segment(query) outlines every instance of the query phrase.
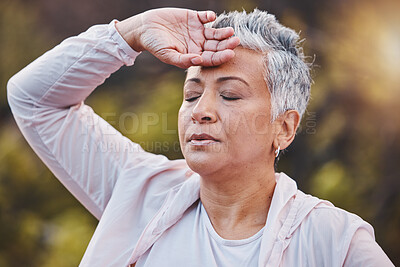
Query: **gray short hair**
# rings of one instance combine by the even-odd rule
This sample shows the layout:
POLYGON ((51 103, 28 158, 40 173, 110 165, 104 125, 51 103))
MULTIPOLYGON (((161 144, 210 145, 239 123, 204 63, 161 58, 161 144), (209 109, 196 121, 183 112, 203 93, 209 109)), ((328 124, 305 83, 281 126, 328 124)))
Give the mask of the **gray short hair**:
POLYGON ((311 64, 306 62, 302 47, 300 45, 299 35, 293 30, 280 24, 272 14, 268 14, 268 12, 256 9, 252 12, 247 14, 246 11, 239 12, 237 11, 220 14, 215 21, 208 24, 205 26, 215 28, 232 27, 235 32, 235 36, 239 37, 242 47, 263 53, 265 58, 264 63, 265 73, 264 78, 271 94, 271 103, 272 121, 287 110, 295 110, 299 112, 300 116, 304 115, 310 96, 310 89, 312 81, 310 73, 311 64))

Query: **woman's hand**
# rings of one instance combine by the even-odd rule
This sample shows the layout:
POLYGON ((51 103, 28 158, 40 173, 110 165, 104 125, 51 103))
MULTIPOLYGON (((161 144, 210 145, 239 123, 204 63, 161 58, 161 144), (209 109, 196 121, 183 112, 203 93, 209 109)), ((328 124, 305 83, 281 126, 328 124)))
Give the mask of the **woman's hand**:
POLYGON ((214 66, 219 65, 229 60, 234 57, 233 49, 238 46, 240 42, 237 37, 230 38, 234 33, 233 28, 224 28, 220 29, 204 28, 204 24, 215 20, 216 16, 214 12, 210 11, 196 11, 184 9, 172 8, 163 8, 159 9, 150 10, 117 23, 117 29, 123 37, 134 50, 139 51, 147 50, 163 62, 183 68, 187 68, 194 65, 209 66, 214 66))

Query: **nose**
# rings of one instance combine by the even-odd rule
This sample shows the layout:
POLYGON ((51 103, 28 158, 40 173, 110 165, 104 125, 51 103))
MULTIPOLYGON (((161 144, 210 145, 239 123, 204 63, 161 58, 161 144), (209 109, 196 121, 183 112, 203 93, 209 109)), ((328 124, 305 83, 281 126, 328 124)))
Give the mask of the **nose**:
POLYGON ((194 123, 198 122, 199 123, 212 123, 216 121, 217 120, 216 107, 215 109, 216 103, 216 99, 209 93, 203 93, 203 94, 199 99, 197 103, 193 109, 192 112, 191 116, 194 123))

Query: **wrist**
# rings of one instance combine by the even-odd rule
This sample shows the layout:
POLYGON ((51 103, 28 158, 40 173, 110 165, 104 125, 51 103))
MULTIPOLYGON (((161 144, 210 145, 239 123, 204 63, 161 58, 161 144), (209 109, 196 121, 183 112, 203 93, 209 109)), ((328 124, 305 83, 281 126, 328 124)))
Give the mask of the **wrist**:
POLYGON ((143 29, 143 25, 142 21, 141 14, 140 14, 133 16, 120 22, 117 22, 115 26, 117 30, 125 41, 131 46, 131 48, 138 52, 145 50, 141 42, 141 37, 143 29))

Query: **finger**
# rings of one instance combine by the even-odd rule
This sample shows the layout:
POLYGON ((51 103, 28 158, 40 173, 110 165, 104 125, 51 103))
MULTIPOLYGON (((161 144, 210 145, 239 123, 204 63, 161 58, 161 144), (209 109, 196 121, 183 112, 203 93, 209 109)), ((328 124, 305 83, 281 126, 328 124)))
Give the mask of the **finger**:
POLYGON ((198 65, 202 65, 203 61, 202 57, 196 54, 183 54, 178 52, 178 51, 171 49, 165 49, 163 54, 158 56, 156 55, 159 59, 168 64, 174 65, 181 68, 187 68, 191 66, 198 65))
POLYGON ((215 66, 220 65, 228 61, 233 58, 235 54, 233 50, 227 49, 228 50, 218 51, 219 52, 204 51, 201 57, 202 57, 203 61, 200 65, 203 66, 215 66))
POLYGON ((217 40, 221 40, 226 39, 230 37, 234 34, 234 31, 232 27, 229 27, 225 28, 221 28, 217 29, 213 28, 205 28, 204 33, 205 37, 210 40, 214 39, 217 40))
POLYGON ((206 51, 221 51, 227 49, 232 49, 232 50, 237 47, 240 43, 240 41, 238 37, 231 37, 233 38, 226 39, 222 41, 212 40, 207 40, 205 41, 203 49, 206 51))
POLYGON ((198 11, 197 14, 200 21, 204 24, 215 20, 216 19, 216 15, 215 12, 211 11, 198 11))

